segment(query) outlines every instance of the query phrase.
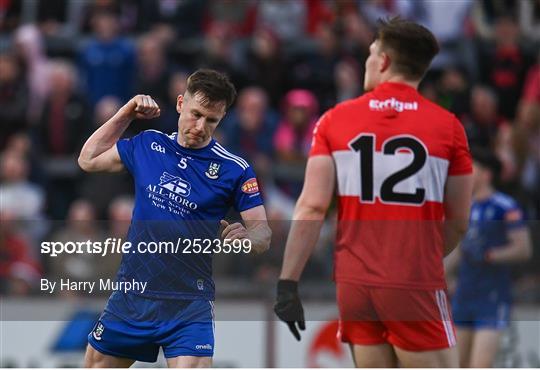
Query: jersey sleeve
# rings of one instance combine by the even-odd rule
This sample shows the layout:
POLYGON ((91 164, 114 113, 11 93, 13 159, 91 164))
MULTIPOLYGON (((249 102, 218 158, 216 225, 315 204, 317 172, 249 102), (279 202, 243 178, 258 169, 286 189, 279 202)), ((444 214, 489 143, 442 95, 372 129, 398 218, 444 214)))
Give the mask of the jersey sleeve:
POLYGON ((260 191, 256 176, 254 172, 251 167, 247 167, 244 171, 236 188, 234 194, 234 207, 236 211, 241 212, 255 207, 263 204, 263 202, 260 191))
POLYGON ((308 156, 323 155, 331 155, 331 149, 327 134, 327 127, 330 123, 331 111, 327 111, 327 112, 323 114, 314 127, 311 148, 308 156))
POLYGON ((116 144, 120 157, 124 165, 128 170, 131 174, 135 174, 136 170, 136 155, 137 151, 141 149, 144 134, 146 133, 142 132, 137 135, 130 138, 120 139, 116 144))
POLYGON ((464 128, 462 124, 457 119, 453 119, 453 143, 448 172, 448 176, 466 175, 472 173, 472 160, 464 128))

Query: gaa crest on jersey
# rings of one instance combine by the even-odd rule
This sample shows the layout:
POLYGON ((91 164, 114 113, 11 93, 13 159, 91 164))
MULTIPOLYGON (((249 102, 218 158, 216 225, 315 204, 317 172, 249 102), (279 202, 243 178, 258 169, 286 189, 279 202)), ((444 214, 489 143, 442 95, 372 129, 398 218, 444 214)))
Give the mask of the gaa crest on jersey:
POLYGON ((96 327, 92 333, 94 339, 98 341, 101 341, 104 330, 104 325, 100 322, 97 323, 96 327))
POLYGON ((209 166, 206 172, 205 173, 206 176, 211 179, 217 179, 218 177, 218 173, 221 165, 218 163, 214 162, 210 162, 209 166))

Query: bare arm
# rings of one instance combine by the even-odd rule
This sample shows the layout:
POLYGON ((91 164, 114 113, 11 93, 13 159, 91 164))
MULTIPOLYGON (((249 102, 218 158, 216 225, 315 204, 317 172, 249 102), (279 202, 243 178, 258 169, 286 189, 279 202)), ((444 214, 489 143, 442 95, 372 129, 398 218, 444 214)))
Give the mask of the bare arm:
POLYGON ((245 224, 245 228, 241 223, 236 223, 230 224, 226 221, 222 219, 221 223, 224 228, 221 235, 223 239, 229 239, 233 240, 238 239, 250 239, 252 250, 256 253, 262 253, 269 249, 271 238, 271 231, 268 225, 264 206, 261 205, 247 210, 240 213, 245 224))
POLYGON ((253 250, 257 253, 262 253, 269 249, 271 238, 271 231, 268 225, 264 206, 261 205, 242 212, 240 214, 246 226, 248 237, 251 241, 253 250))
POLYGON ((452 276, 455 272, 458 266, 461 259, 461 252, 460 247, 456 248, 445 257, 443 262, 444 264, 445 274, 447 278, 452 276))
POLYGON ((473 179, 472 175, 463 175, 461 176, 449 176, 447 180, 445 188, 444 207, 445 214, 444 229, 444 255, 447 256, 456 248, 466 233, 468 228, 472 194, 473 179))
POLYGON ((90 172, 106 171, 107 172, 117 172, 124 169, 120 156, 116 147, 116 143, 132 121, 135 119, 151 119, 159 116, 160 110, 156 103, 150 96, 144 95, 137 95, 127 103, 111 118, 96 130, 84 144, 78 159, 79 166, 85 171, 90 172))
POLYGON ((308 259, 312 253, 318 239, 321 227, 324 221, 325 215, 333 195, 335 180, 335 166, 332 157, 322 155, 312 157, 308 160, 307 165, 303 190, 297 202, 294 213, 293 221, 286 245, 280 279, 291 280, 298 281, 308 259))
POLYGON ((520 262, 529 259, 532 255, 532 244, 528 228, 524 227, 510 231, 509 236, 510 241, 507 246, 490 250, 486 258, 491 263, 503 263, 520 262))

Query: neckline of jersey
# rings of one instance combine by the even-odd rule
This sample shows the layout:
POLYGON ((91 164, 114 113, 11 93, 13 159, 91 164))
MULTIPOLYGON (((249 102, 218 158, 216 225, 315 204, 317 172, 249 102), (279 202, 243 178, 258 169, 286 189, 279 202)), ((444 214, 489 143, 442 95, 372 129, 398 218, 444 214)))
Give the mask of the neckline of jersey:
POLYGON ((209 149, 213 147, 215 143, 216 142, 214 138, 211 138, 210 142, 205 146, 200 148, 188 148, 184 147, 178 143, 177 138, 178 140, 178 133, 176 133, 176 134, 172 140, 177 149, 181 150, 181 151, 194 153, 195 152, 201 152, 207 149, 209 149))
POLYGON ((405 91, 410 92, 415 94, 419 94, 418 90, 411 86, 404 83, 399 82, 395 82, 387 81, 379 85, 375 90, 392 90, 405 91))

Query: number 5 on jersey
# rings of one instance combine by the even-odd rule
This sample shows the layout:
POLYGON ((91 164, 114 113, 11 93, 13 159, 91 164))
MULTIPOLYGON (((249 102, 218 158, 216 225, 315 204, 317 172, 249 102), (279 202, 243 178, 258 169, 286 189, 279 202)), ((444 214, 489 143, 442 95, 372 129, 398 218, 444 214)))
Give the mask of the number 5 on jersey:
POLYGON ((182 157, 177 165, 178 165, 178 167, 182 169, 186 169, 187 167, 187 159, 188 158, 182 157))
POLYGON ((428 155, 426 147, 418 138, 411 136, 395 136, 388 139, 382 145, 382 153, 375 152, 376 138, 373 133, 362 133, 349 143, 349 147, 360 154, 360 171, 361 183, 360 202, 373 203, 375 199, 375 190, 379 190, 378 194, 382 202, 420 205, 425 201, 425 189, 421 187, 416 187, 413 192, 396 192, 395 187, 400 183, 416 176, 426 163, 428 155), (407 165, 381 179, 380 189, 374 189, 375 185, 374 178, 379 178, 388 172, 388 168, 393 169, 402 162, 402 158, 397 158, 398 155, 412 156, 412 161, 407 165))

